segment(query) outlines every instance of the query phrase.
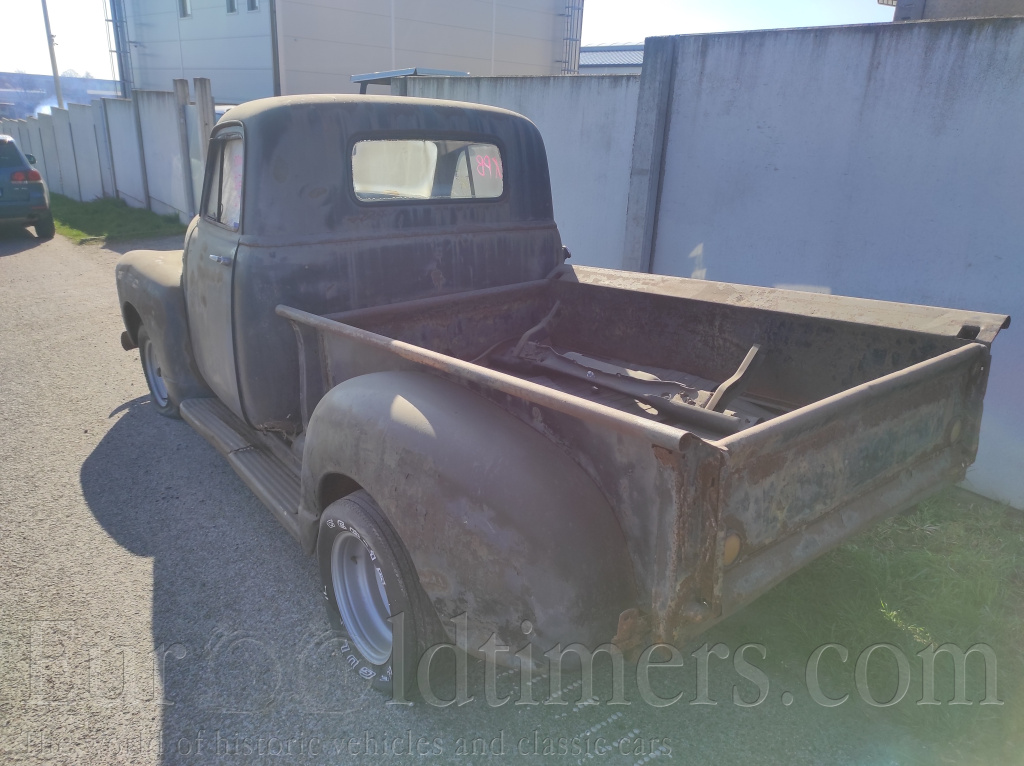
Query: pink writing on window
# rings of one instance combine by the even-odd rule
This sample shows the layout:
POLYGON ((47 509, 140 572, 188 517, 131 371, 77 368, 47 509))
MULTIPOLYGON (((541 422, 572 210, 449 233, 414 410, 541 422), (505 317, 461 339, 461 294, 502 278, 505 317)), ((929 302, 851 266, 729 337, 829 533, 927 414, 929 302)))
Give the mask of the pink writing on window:
POLYGON ((494 177, 499 179, 503 178, 501 162, 499 158, 488 155, 478 155, 475 157, 476 163, 476 173, 483 177, 494 177))

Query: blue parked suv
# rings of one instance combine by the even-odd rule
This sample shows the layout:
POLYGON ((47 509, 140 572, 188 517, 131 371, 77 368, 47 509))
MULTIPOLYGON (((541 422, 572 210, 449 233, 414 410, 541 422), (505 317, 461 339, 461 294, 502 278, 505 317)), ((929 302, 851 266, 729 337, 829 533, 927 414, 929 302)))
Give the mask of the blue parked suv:
POLYGON ((32 167, 36 159, 31 155, 24 155, 10 136, 0 134, 0 223, 10 222, 24 226, 34 226, 38 238, 48 240, 53 238, 55 231, 47 187, 39 171, 32 167))

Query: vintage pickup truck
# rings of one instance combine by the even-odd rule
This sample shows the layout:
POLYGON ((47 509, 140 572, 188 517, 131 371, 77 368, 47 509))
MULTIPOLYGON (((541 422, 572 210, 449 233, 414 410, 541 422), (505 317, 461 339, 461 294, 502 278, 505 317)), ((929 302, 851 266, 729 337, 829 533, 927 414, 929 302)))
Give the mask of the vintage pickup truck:
POLYGON ((416 657, 463 626, 471 654, 492 639, 512 648, 499 661, 530 645, 536 659, 553 646, 681 642, 734 611, 848 536, 961 478, 975 456, 992 343, 1007 316, 570 266, 553 217, 545 148, 534 124, 510 111, 462 103, 368 96, 304 96, 260 100, 230 109, 211 137, 200 213, 188 228, 183 253, 132 251, 116 267, 125 349, 138 347, 153 403, 162 414, 182 417, 214 446, 306 551, 318 555, 328 612, 358 673, 384 688, 391 686, 396 636, 404 658, 403 679, 415 677, 416 657))

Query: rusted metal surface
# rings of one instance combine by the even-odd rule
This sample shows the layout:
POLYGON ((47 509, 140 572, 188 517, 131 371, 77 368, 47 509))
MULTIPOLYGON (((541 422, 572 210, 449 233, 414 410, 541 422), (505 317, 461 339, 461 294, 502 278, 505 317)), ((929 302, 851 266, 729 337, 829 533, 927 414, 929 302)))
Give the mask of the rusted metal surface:
MULTIPOLYGON (((830 398, 718 442, 729 454, 728 495, 724 500, 723 513, 743 518, 746 531, 744 546, 754 551, 783 535, 800 528, 817 516, 839 506, 866 488, 939 449, 959 449, 959 442, 950 445, 947 435, 955 420, 965 421, 964 388, 976 365, 988 355, 982 344, 972 344, 830 398)), ((970 421, 968 431, 976 431, 980 424, 970 421)))
POLYGON ((467 613, 470 647, 480 647, 494 634, 507 647, 533 642, 537 659, 555 643, 597 646, 614 636, 619 614, 636 603, 637 593, 623 531, 607 500, 580 467, 556 445, 494 403, 421 367, 419 371, 384 371, 352 378, 331 389, 312 417, 308 428, 303 470, 304 506, 323 504, 319 494, 322 476, 343 473, 374 497, 405 544, 425 592, 441 620, 450 629, 452 617, 467 613), (534 626, 524 634, 524 619, 534 626))
POLYGON ((651 443, 674 448, 685 431, 564 394, 559 391, 410 344, 284 306, 279 306, 277 310, 281 317, 319 329, 325 336, 323 342, 327 353, 331 385, 353 377, 351 367, 345 365, 333 366, 334 352, 345 354, 345 344, 355 343, 359 349, 382 352, 378 355, 379 363, 371 365, 379 369, 409 369, 408 364, 394 363, 396 359, 427 367, 477 385, 489 388, 578 417, 602 422, 608 428, 633 435, 641 435, 651 443))
MULTIPOLYGON (((578 464, 609 503, 620 526, 637 588, 637 603, 619 622, 615 639, 630 646, 641 629, 648 639, 677 641, 702 630, 880 515, 900 508, 962 474, 976 447, 988 357, 987 345, 958 336, 758 308, 557 279, 518 288, 503 288, 420 302, 417 306, 370 309, 337 318, 358 323, 359 328, 281 306, 278 314, 319 334, 313 353, 321 353, 328 387, 375 369, 428 370, 482 396, 545 437, 578 464), (737 362, 754 343, 761 343, 765 362, 751 380, 748 396, 778 405, 766 421, 729 436, 665 422, 635 407, 639 392, 608 399, 583 381, 562 385, 536 371, 505 372, 469 362, 500 340, 508 350, 551 311, 557 300, 562 304, 546 332, 552 344, 574 350, 573 359, 620 360, 597 365, 614 372, 623 363, 649 364, 722 382, 736 371, 737 362), (731 348, 730 359, 711 360, 712 353, 731 348), (730 540, 730 567, 724 564, 726 540, 730 540), (781 382, 793 383, 796 391, 780 390, 781 382)), ((834 315, 855 314, 861 302, 832 299, 825 308, 834 315)), ((948 320, 949 311, 915 309, 920 325, 948 320)), ((982 326, 1003 325, 1006 318, 970 316, 982 326)))
POLYGON ((747 419, 699 407, 690 397, 682 398, 680 389, 685 388, 683 384, 634 378, 597 369, 596 365, 577 362, 548 347, 541 347, 533 342, 522 343, 505 355, 491 357, 492 362, 508 369, 531 369, 570 377, 596 387, 608 389, 629 396, 654 408, 668 420, 676 422, 682 427, 698 427, 722 434, 734 433, 754 423, 755 419, 747 419))
POLYGON ((629 291, 638 291, 656 295, 800 316, 811 316, 834 322, 864 324, 875 327, 926 333, 948 337, 959 337, 988 344, 992 343, 1000 330, 1010 328, 1010 317, 1005 315, 782 289, 598 268, 568 265, 559 268, 559 280, 629 291))

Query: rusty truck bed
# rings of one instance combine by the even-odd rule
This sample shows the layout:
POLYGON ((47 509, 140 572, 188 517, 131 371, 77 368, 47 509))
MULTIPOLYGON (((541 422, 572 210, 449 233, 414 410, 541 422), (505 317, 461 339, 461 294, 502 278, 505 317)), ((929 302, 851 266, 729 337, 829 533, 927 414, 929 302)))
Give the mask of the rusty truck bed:
POLYGON ((960 478, 975 456, 992 339, 1010 320, 1004 316, 578 267, 562 266, 547 280, 323 316, 281 306, 277 313, 291 320, 299 340, 302 418, 305 424, 324 392, 347 379, 382 370, 412 369, 443 376, 490 400, 560 445, 590 476, 614 508, 625 537, 641 597, 636 613, 620 621, 619 644, 645 639, 680 640, 706 628, 855 532, 960 478))

